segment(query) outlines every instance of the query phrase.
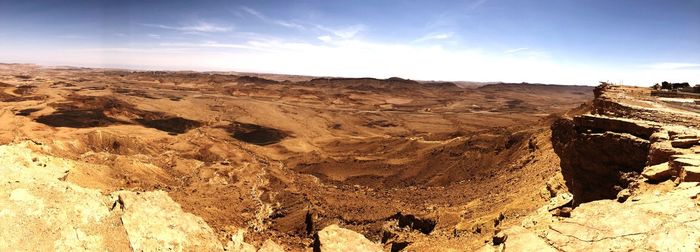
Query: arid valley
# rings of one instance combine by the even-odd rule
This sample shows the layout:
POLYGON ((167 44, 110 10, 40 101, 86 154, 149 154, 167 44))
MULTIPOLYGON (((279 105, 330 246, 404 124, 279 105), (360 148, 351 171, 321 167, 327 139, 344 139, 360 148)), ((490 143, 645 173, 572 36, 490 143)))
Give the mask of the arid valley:
MULTIPOLYGON (((672 98, 653 98, 649 88, 610 86, 566 86, 533 84, 422 82, 404 79, 332 78, 263 74, 143 71, 79 68, 49 68, 32 65, 4 64, 0 66, 0 152, 2 183, 0 190, 0 221, 4 227, 0 237, 0 250, 98 250, 259 251, 380 251, 461 251, 505 249, 511 251, 575 250, 609 246, 616 236, 605 233, 595 234, 585 245, 566 240, 588 230, 564 225, 585 217, 587 225, 597 225, 591 219, 624 217, 625 208, 635 209, 631 198, 662 197, 675 200, 700 178, 693 170, 698 164, 697 106, 672 98), (612 216, 599 217, 602 210, 612 216), (665 170, 655 165, 668 163, 665 170)), ((624 236, 633 248, 658 248, 624 236)), ((676 212, 655 213, 647 208, 636 217, 647 218, 676 212)), ((669 221, 652 222, 648 227, 657 229, 669 221)), ((699 236, 695 224, 686 231, 699 236)), ((683 207, 697 210, 696 204, 683 207)))
POLYGON ((588 1, 534 0, 355 0, 351 1, 287 0, 110 1, 106 0, 0 0, 0 252, 68 251, 163 252, 495 252, 700 251, 700 0, 588 1))

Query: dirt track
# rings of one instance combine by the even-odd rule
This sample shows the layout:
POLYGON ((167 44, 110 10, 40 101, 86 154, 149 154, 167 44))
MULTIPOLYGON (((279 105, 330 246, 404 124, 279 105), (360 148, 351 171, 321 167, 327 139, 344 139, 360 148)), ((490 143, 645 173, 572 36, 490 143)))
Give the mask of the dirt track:
POLYGON ((542 205, 561 181, 548 181, 558 172, 559 162, 551 147, 549 126, 550 114, 563 113, 592 98, 591 87, 506 84, 464 88, 445 83, 430 85, 403 79, 299 79, 284 81, 284 76, 254 77, 223 74, 169 72, 138 72, 85 69, 45 69, 23 65, 0 65, 0 144, 28 140, 50 146, 50 154, 78 161, 78 165, 65 179, 85 187, 98 188, 105 194, 121 189, 149 191, 163 189, 187 211, 202 217, 224 241, 237 228, 248 228, 250 244, 259 246, 268 236, 292 249, 309 248, 314 232, 330 224, 342 224, 388 246, 426 248, 438 243, 445 247, 474 248, 490 237, 490 231, 501 222, 514 222, 522 215, 542 205))

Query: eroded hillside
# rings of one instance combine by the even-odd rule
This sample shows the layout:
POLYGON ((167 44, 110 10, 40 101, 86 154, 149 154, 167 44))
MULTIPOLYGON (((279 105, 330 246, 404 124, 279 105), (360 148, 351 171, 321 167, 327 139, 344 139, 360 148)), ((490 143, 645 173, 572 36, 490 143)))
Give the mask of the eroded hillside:
POLYGON ((91 69, 49 69, 28 65, 0 65, 0 135, 3 181, 0 191, 2 223, 12 227, 0 235, 7 248, 146 250, 154 249, 197 250, 287 249, 291 251, 334 248, 334 236, 366 243, 367 248, 421 250, 438 248, 468 250, 481 247, 497 229, 519 223, 525 216, 567 191, 560 170, 560 161, 552 146, 550 125, 557 115, 583 113, 588 107, 579 105, 591 99, 592 87, 517 84, 497 84, 468 89, 451 83, 424 83, 397 78, 384 79, 292 78, 213 73, 155 72, 91 69))

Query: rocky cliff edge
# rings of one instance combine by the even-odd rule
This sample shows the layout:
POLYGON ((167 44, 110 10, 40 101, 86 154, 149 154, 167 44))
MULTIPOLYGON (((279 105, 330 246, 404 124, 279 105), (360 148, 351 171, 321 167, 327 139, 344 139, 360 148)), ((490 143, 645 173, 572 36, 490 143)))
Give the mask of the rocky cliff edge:
POLYGON ((552 143, 561 160, 562 173, 571 194, 552 198, 553 203, 528 216, 522 224, 496 233, 492 243, 483 247, 482 251, 624 251, 640 250, 659 251, 695 251, 700 245, 700 208, 698 198, 700 191, 700 115, 695 104, 670 98, 651 96, 651 89, 609 85, 605 84, 596 88, 592 113, 556 120, 552 125, 552 143))

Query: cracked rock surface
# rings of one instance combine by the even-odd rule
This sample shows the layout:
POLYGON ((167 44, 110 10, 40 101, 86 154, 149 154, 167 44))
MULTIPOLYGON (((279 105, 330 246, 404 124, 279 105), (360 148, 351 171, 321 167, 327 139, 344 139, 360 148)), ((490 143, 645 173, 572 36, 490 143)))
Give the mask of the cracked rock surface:
POLYGON ((625 251, 637 249, 656 251, 688 251, 699 247, 700 229, 700 209, 696 198, 700 191, 700 187, 694 184, 682 184, 681 188, 663 193, 647 193, 621 204, 613 200, 601 200, 582 204, 572 212, 571 218, 565 219, 550 225, 548 229, 541 233, 542 239, 556 249, 567 251, 591 250, 595 251, 604 250, 625 251))

